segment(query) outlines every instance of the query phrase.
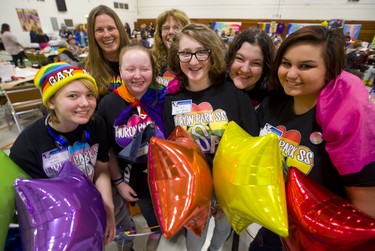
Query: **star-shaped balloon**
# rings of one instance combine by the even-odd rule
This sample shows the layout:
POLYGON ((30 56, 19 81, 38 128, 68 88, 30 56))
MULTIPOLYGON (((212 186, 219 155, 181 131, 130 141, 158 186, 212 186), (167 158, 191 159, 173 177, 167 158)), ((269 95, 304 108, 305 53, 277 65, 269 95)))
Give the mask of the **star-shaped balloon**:
POLYGON ((53 178, 43 179, 17 179, 14 185, 16 192, 16 203, 19 214, 19 221, 22 244, 24 250, 104 250, 104 237, 106 222, 106 213, 101 195, 90 180, 76 167, 70 162, 66 162, 57 176, 53 178))
POLYGON ((23 178, 30 177, 19 167, 0 149, 0 189, 1 193, 0 200, 0 250, 4 250, 5 242, 7 235, 12 216, 13 216, 15 207, 15 191, 13 185, 15 178, 23 178))
POLYGON ((190 229, 197 235, 201 235, 208 219, 210 204, 212 196, 212 179, 208 164, 204 155, 197 144, 185 130, 178 125, 167 140, 154 137, 151 138, 150 142, 148 160, 148 179, 151 196, 156 214, 163 233, 166 238, 170 238, 184 226, 190 229))
POLYGON ((290 224, 289 229, 290 234, 288 238, 282 238, 287 250, 295 251, 300 250, 314 250, 325 251, 338 250, 343 251, 362 250, 374 250, 375 244, 375 220, 355 208, 343 199, 334 194, 312 179, 293 167, 289 171, 286 186, 287 199, 289 219, 290 224))
POLYGON ((283 175, 281 154, 277 135, 272 133, 259 137, 253 137, 250 135, 234 122, 230 121, 219 144, 213 163, 213 174, 214 188, 219 204, 223 209, 231 224, 235 231, 239 234, 248 226, 255 222, 282 236, 288 236, 288 223, 286 205, 284 180, 283 175))

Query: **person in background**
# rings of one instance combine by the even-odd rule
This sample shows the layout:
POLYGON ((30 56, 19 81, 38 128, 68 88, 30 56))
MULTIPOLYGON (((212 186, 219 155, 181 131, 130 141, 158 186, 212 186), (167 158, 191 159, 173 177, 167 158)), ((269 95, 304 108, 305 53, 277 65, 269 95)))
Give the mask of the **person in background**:
MULTIPOLYGON (((271 81, 279 90, 264 100, 257 111, 261 128, 261 136, 275 130, 282 132, 279 136, 281 148, 284 160, 285 172, 292 165, 297 168, 332 192, 351 203, 355 207, 375 219, 375 203, 373 199, 375 195, 375 127, 371 125, 375 116, 375 104, 370 101, 368 91, 359 78, 343 70, 345 63, 345 38, 341 30, 335 28, 331 29, 316 25, 304 27, 290 34, 282 43, 277 53, 271 75, 271 81), (281 147, 282 140, 288 140, 295 151, 293 155, 281 147), (295 131, 300 137, 298 142, 290 141, 285 132, 295 131), (297 156, 302 150, 305 156, 311 156, 307 159, 297 156), (351 118, 352 123, 346 123, 341 118, 351 118)), ((279 237, 263 227, 250 246, 249 250, 282 250, 279 237)))
POLYGON ((132 147, 138 151, 142 147, 136 144, 138 136, 146 139, 140 143, 144 144, 148 143, 150 137, 156 135, 148 133, 151 129, 146 126, 154 122, 156 130, 160 131, 162 136, 164 132, 164 127, 162 117, 162 112, 164 101, 164 95, 159 95, 154 76, 151 52, 142 46, 137 46, 125 47, 121 50, 120 57, 120 68, 121 74, 124 84, 113 92, 105 96, 100 103, 98 109, 99 114, 105 119, 107 125, 110 130, 110 137, 109 141, 114 153, 110 155, 116 165, 111 165, 111 173, 112 179, 117 181, 116 186, 123 198, 132 203, 136 202, 140 208, 143 215, 148 225, 153 233, 149 236, 146 246, 146 251, 156 251, 161 235, 158 221, 156 217, 151 199, 147 178, 147 158, 136 158, 130 155, 122 154, 123 150, 132 147), (138 128, 135 132, 130 135, 122 132, 129 130, 129 128, 138 128), (134 120, 135 117, 143 117, 139 120, 134 120), (143 136, 150 134, 150 136, 145 137, 143 136))
POLYGON ((37 33, 37 28, 36 26, 32 26, 29 33, 30 39, 30 43, 37 43, 36 39, 37 33))
POLYGON ((366 50, 363 50, 364 48, 361 41, 356 41, 352 46, 347 49, 353 49, 348 53, 346 55, 346 61, 345 70, 361 78, 363 77, 363 74, 361 70, 367 61, 368 55, 366 50))
POLYGON ((4 45, 1 40, 1 35, 0 38, 0 51, 5 51, 5 49, 4 45))
POLYGON ((67 49, 68 50, 72 53, 74 57, 78 58, 84 51, 85 50, 80 47, 80 46, 76 44, 74 36, 70 36, 67 41, 68 42, 67 49))
POLYGON ((155 32, 155 28, 152 22, 150 22, 149 28, 148 32, 149 31, 150 38, 151 36, 153 39, 155 32))
POLYGON ((39 43, 39 50, 43 50, 45 48, 49 46, 49 40, 50 40, 48 36, 48 34, 47 36, 39 26, 37 29, 36 42, 39 43))
POLYGON ((66 40, 70 37, 68 36, 73 36, 73 34, 67 27, 63 22, 60 27, 59 34, 62 39, 66 40))
POLYGON ((58 55, 57 60, 57 61, 69 63, 70 64, 77 67, 82 67, 82 64, 79 59, 79 55, 83 53, 83 49, 79 46, 75 44, 75 40, 73 36, 70 36, 68 39, 68 44, 66 48, 58 55))
POLYGON ((275 56, 275 50, 271 39, 265 31, 254 27, 245 30, 236 36, 230 44, 226 56, 226 61, 228 69, 229 77, 237 88, 246 91, 250 98, 254 107, 258 106, 264 98, 268 96, 272 89, 272 88, 269 82, 269 78, 272 64, 275 56))
POLYGON ((85 62, 85 68, 91 73, 98 83, 100 100, 105 95, 111 92, 120 86, 122 82, 119 70, 119 55, 122 47, 129 46, 130 42, 120 19, 116 13, 110 8, 104 5, 99 5, 90 11, 87 25, 89 48, 88 55, 85 62))
POLYGON ((124 26, 125 28, 125 30, 128 35, 129 39, 131 39, 131 29, 129 23, 126 22, 124 26))
POLYGON ((183 11, 176 9, 171 9, 166 11, 165 11, 159 15, 156 21, 156 26, 154 38, 154 43, 152 49, 152 54, 155 62, 156 80, 158 83, 167 86, 169 82, 174 78, 173 74, 167 71, 167 67, 168 51, 170 47, 170 44, 174 36, 186 25, 190 23, 188 16, 183 11))
POLYGON ((368 67, 365 71, 362 80, 364 84, 370 86, 374 85, 375 79, 375 54, 372 54, 368 56, 368 58, 367 63, 368 67))
POLYGON ((141 26, 141 30, 140 33, 142 34, 147 31, 147 25, 143 23, 141 26))
POLYGON ((151 48, 150 43, 148 40, 148 32, 147 30, 141 34, 141 39, 140 43, 143 47, 147 48, 151 48))
MULTIPOLYGON (((168 57, 168 64, 169 68, 179 81, 180 90, 166 95, 163 113, 167 137, 177 125, 181 126, 195 138, 206 158, 212 172, 212 163, 220 140, 229 122, 234 121, 251 135, 256 136, 260 132, 255 112, 247 95, 225 79, 226 72, 225 53, 225 47, 218 35, 206 25, 200 24, 188 24, 173 38, 168 57), (222 115, 220 121, 213 121, 199 120, 187 120, 182 118, 192 116, 213 117, 219 110, 222 115), (184 100, 188 107, 178 109, 178 102, 184 100), (176 110, 181 111, 176 114, 176 110), (184 112, 188 110, 192 112, 184 112)), ((212 215, 215 221, 213 236, 210 243, 209 250, 214 251, 220 250, 231 231, 231 226, 227 218, 216 202, 215 194, 212 200, 212 215)), ((187 229, 186 246, 188 251, 200 251, 204 244, 206 237, 209 223, 209 219, 200 238, 187 229)))
POLYGON ((26 55, 23 49, 24 49, 23 45, 20 44, 17 39, 16 36, 11 33, 9 24, 5 23, 3 23, 1 27, 1 35, 0 37, 5 49, 12 57, 13 62, 16 67, 25 68, 24 60, 26 57, 26 55))
POLYGON ((276 53, 277 52, 282 42, 283 41, 277 40, 273 42, 275 49, 276 53))
POLYGON ((350 31, 346 32, 345 37, 346 44, 348 47, 348 43, 349 45, 351 41, 352 40, 350 32, 348 32, 350 31))
POLYGON ((83 49, 84 48, 88 46, 87 33, 86 29, 84 28, 83 24, 78 24, 77 29, 76 28, 74 36, 75 38, 76 44, 80 45, 83 49))
POLYGON ((52 63, 41 68, 37 73, 34 80, 35 86, 41 89, 43 102, 49 113, 23 130, 11 147, 9 157, 31 177, 41 179, 55 177, 58 173, 63 163, 69 160, 91 180, 102 195, 107 216, 105 238, 105 245, 115 238, 115 226, 114 207, 112 197, 109 169, 108 165, 109 161, 108 146, 105 123, 102 118, 94 114, 98 92, 95 80, 84 69, 75 67, 65 63, 52 63))

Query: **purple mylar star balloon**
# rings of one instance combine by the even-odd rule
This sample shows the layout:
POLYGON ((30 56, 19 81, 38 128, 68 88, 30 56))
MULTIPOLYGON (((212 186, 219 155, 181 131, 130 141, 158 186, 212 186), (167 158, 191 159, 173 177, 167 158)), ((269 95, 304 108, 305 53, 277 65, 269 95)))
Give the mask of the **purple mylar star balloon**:
POLYGON ((43 179, 17 179, 14 184, 16 191, 16 203, 19 214, 19 220, 22 245, 25 251, 34 250, 104 250, 104 237, 106 222, 106 215, 102 198, 99 192, 88 178, 77 168, 70 162, 66 162, 57 176, 53 178, 43 179))

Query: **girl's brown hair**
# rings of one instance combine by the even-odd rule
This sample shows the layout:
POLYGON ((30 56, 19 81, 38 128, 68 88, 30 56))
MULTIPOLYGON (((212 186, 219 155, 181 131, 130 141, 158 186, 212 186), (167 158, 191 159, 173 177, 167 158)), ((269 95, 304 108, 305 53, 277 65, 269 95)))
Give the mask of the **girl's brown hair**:
POLYGON ((210 50, 210 56, 208 60, 210 60, 211 66, 209 72, 209 77, 212 83, 215 84, 221 82, 225 79, 226 66, 225 59, 225 52, 226 48, 220 37, 211 29, 207 25, 199 24, 189 24, 182 29, 180 33, 175 36, 171 45, 168 57, 168 66, 172 73, 176 75, 178 79, 183 86, 187 86, 189 84, 187 76, 183 73, 180 67, 180 63, 178 58, 179 46, 182 36, 188 36, 194 39, 203 45, 204 48, 210 50))
POLYGON ((329 29, 325 27, 316 25, 306 26, 290 34, 281 44, 278 50, 271 73, 271 81, 275 88, 280 88, 281 84, 278 77, 278 69, 281 63, 283 57, 288 48, 298 43, 308 43, 322 46, 322 55, 321 55, 325 62, 327 70, 326 78, 326 82, 334 79, 343 71, 345 64, 345 38, 343 32, 337 28, 329 29))

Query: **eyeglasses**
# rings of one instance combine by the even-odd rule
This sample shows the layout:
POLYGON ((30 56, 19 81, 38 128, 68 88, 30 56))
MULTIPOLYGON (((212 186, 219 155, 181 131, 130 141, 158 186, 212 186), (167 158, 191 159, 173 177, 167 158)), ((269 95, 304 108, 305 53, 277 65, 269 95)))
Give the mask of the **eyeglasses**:
POLYGON ((162 26, 161 30, 162 30, 163 33, 165 33, 169 32, 171 28, 173 28, 171 29, 175 32, 179 32, 181 29, 181 27, 176 25, 175 26, 171 27, 169 26, 162 26))
POLYGON ((191 61, 193 55, 195 56, 198 61, 205 61, 210 57, 211 51, 208 49, 203 49, 205 50, 200 50, 193 53, 191 52, 178 52, 177 54, 180 62, 185 63, 187 63, 191 61))

